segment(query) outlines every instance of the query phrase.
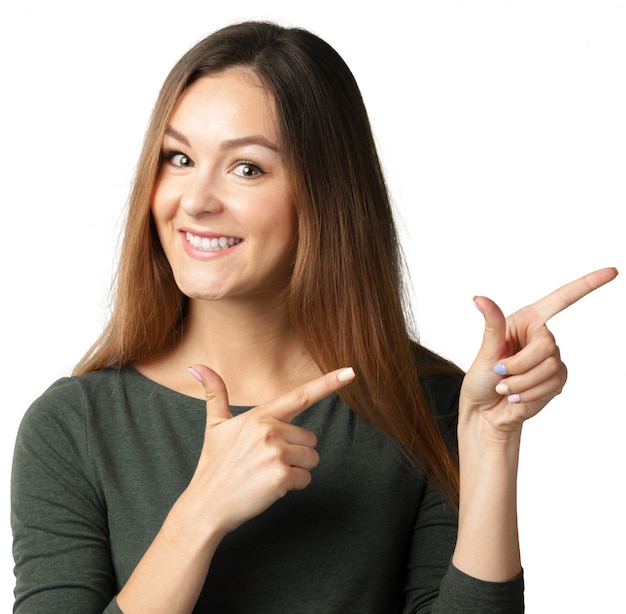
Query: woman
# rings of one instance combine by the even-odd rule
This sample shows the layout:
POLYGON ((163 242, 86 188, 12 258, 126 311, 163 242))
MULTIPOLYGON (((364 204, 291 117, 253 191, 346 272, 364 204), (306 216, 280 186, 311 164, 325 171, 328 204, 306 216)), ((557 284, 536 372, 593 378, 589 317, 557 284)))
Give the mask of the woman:
POLYGON ((365 109, 350 71, 330 47, 309 32, 262 23, 244 23, 223 29, 197 44, 174 66, 158 98, 137 170, 118 273, 116 302, 109 326, 69 379, 58 381, 27 411, 16 444, 13 479, 13 519, 17 581, 16 612, 140 612, 522 612, 523 586, 516 525, 515 482, 521 425, 561 390, 566 376, 555 342, 544 325, 548 318, 617 275, 613 268, 592 273, 506 319, 495 304, 481 296, 474 301, 486 320, 484 343, 467 375, 413 341, 406 318, 398 240, 365 109))

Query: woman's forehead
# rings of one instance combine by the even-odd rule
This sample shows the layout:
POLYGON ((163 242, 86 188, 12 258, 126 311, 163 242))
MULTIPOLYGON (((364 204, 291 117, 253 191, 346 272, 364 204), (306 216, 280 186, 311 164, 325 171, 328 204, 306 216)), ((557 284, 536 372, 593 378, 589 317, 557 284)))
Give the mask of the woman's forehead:
POLYGON ((276 107, 273 96, 256 73, 246 68, 236 67, 200 77, 184 90, 178 100, 171 115, 168 127, 169 131, 184 134, 191 132, 220 134, 231 139, 247 137, 253 134, 263 135, 269 141, 278 145, 278 137, 276 107))

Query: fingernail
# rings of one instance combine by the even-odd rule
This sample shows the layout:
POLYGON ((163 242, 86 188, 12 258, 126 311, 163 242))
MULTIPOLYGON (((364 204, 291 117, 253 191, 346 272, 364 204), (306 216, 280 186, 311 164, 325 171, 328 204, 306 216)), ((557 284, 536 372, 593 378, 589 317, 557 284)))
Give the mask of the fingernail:
POLYGON ((191 375, 198 381, 201 383, 203 383, 203 379, 199 373, 192 367, 188 367, 188 370, 191 375))
POLYGON ((353 369, 354 368, 349 367, 349 368, 342 369, 337 375, 337 379, 342 382, 346 382, 351 380, 355 377, 355 373, 353 369))
POLYGON ((511 390, 508 384, 504 382, 501 382, 496 386, 495 390, 498 394, 503 395, 511 395, 511 390))
POLYGON ((518 403, 522 400, 521 399, 519 394, 512 394, 507 397, 507 401, 510 403, 518 403))
POLYGON ((497 364, 493 367, 493 371, 498 375, 507 375, 507 371, 505 365, 501 364, 497 364))

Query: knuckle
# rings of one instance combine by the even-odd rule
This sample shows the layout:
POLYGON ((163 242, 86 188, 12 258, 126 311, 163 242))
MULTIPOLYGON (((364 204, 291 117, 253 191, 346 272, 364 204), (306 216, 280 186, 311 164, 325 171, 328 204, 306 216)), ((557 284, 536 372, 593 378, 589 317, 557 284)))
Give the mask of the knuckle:
POLYGON ((555 339, 553 335, 550 331, 546 330, 545 334, 541 338, 541 348, 547 353, 552 353, 556 351, 556 343, 555 339))
POLYGON ((265 444, 270 444, 274 439, 274 430, 269 424, 265 423, 259 423, 257 427, 257 434, 259 441, 265 444))
POLYGON ((553 354, 546 358, 545 363, 550 373, 557 373, 560 369, 562 364, 559 358, 553 354))
POLYGON ((559 373, 555 373, 552 377, 547 380, 548 385, 554 392, 555 396, 561 392, 565 384, 565 378, 559 373))
POLYGON ((205 389, 205 399, 207 403, 208 403, 212 402, 217 399, 219 395, 218 391, 217 391, 213 389, 205 389))
POLYGON ((290 482, 291 468, 283 464, 278 464, 275 469, 273 478, 274 486, 276 490, 280 497, 284 496, 289 489, 290 491, 290 482))
POLYGON ((294 440, 301 445, 306 447, 315 448, 318 444, 318 439, 315 433, 307 428, 302 427, 293 425, 293 434, 294 440))
POLYGON ((283 467, 283 468, 288 466, 287 459, 287 452, 284 446, 280 446, 276 445, 271 447, 270 456, 271 462, 276 464, 279 467, 283 467))
POLYGON ((258 413, 249 412, 245 415, 257 433, 259 438, 263 440, 267 439, 268 440, 272 438, 277 428, 276 422, 269 416, 258 413))
POLYGON ((308 407, 310 404, 310 397, 308 391, 305 386, 300 386, 294 390, 294 394, 298 408, 302 409, 308 407))
POLYGON ((315 450, 311 448, 311 457, 310 468, 312 468, 317 467, 320 461, 320 457, 319 453, 315 450))
POLYGON ((302 474, 302 480, 301 478, 299 485, 298 483, 298 488, 303 489, 307 487, 311 482, 312 478, 311 474, 307 471, 302 474))

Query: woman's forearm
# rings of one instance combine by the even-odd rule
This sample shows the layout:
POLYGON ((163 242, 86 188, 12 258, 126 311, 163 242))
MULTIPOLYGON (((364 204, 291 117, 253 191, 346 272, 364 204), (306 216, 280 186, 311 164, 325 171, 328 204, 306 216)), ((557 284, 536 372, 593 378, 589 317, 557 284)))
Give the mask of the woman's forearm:
POLYGON ((214 553, 225 534, 216 528, 200 527, 198 523, 193 521, 183 494, 171 510, 161 529, 117 597, 117 604, 124 614, 188 614, 192 612, 204 584, 214 553))
POLYGON ((453 558, 454 565, 466 574, 487 581, 506 581, 516 576, 521 570, 517 517, 517 474, 519 454, 520 433, 512 434, 510 440, 494 442, 479 425, 461 427, 459 437, 460 479, 461 477, 458 538, 453 558))

